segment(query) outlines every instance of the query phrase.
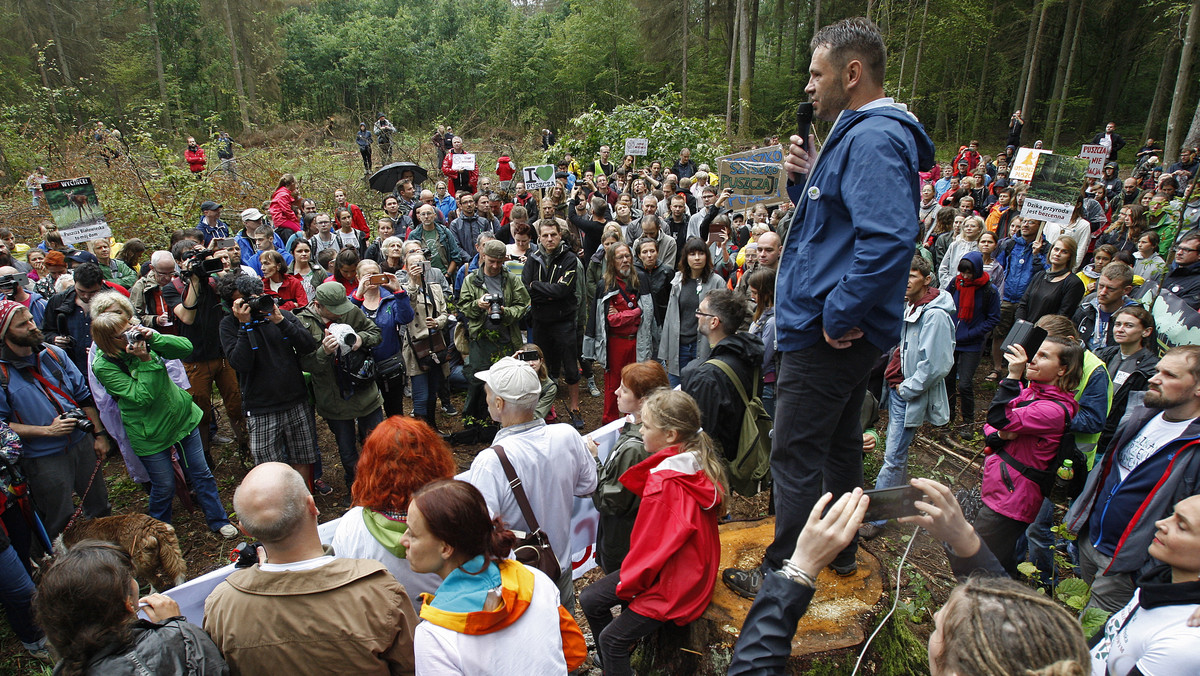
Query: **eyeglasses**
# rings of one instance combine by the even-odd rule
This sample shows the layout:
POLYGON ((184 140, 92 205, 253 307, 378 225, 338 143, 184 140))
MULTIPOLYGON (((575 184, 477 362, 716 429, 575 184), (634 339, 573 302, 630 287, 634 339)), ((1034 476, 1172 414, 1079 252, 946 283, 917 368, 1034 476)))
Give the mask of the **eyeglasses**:
POLYGON ((717 316, 713 314, 702 312, 698 310, 695 313, 695 315, 699 316, 712 318, 717 316))
POLYGON ((1188 248, 1181 246, 1175 246, 1175 251, 1183 253, 1195 253, 1200 250, 1193 248, 1188 248))

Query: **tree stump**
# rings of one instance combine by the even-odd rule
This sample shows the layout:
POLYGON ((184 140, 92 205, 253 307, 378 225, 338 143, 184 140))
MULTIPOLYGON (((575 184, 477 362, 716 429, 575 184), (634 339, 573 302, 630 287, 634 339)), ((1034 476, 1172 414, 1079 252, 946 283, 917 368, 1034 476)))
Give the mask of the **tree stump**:
MULTIPOLYGON (((858 570, 853 576, 839 577, 828 568, 819 572, 817 593, 798 626, 792 645, 788 673, 849 673, 857 653, 855 647, 862 645, 873 629, 875 620, 883 604, 885 579, 878 559, 860 546, 858 553, 858 570)), ((733 593, 718 578, 710 606, 699 620, 685 627, 669 625, 644 641, 633 660, 639 674, 724 674, 730 664, 735 644, 752 602, 733 593)), ((774 518, 759 521, 732 523, 721 526, 721 570, 728 567, 749 568, 760 565, 764 551, 774 537, 774 518)))

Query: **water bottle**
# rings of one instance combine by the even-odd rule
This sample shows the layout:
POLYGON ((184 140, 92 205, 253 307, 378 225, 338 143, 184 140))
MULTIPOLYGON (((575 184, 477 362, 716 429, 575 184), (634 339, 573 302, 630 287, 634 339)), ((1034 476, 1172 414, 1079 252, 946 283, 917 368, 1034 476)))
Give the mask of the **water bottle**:
POLYGON ((1057 471, 1053 491, 1055 501, 1065 498, 1067 494, 1067 490, 1075 477, 1075 470, 1073 466, 1073 460, 1069 459, 1065 459, 1057 471))

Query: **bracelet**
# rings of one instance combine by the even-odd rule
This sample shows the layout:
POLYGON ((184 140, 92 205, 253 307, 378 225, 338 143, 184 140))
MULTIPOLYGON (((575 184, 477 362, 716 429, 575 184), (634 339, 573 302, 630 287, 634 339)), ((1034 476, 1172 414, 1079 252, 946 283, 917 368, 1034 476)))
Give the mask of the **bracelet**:
POLYGON ((799 568, 790 558, 784 561, 782 568, 779 572, 781 575, 793 582, 816 589, 816 581, 813 576, 799 568))

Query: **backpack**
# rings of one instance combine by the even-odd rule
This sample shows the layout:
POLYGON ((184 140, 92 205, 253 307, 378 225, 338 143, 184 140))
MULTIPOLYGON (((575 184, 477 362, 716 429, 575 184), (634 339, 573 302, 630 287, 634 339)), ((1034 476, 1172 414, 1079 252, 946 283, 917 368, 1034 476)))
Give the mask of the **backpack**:
MULTIPOLYGON (((1069 502, 1081 494, 1086 483, 1088 472, 1088 459, 1077 447, 1074 434, 1069 430, 1072 417, 1069 410, 1062 401, 1052 400, 1062 408, 1066 414, 1064 429, 1056 454, 1047 469, 1039 470, 1028 466, 1015 459, 1001 448, 995 451, 1004 463, 1016 470, 1023 476, 1038 485, 1043 496, 1049 498, 1055 486, 1058 468, 1062 466, 1065 460, 1071 459, 1075 474, 1068 484, 1063 496, 1069 502)), ((1017 407, 1027 406, 1037 399, 1018 403, 1017 407)))
MULTIPOLYGON (((753 497, 770 483, 771 432, 773 428, 773 421, 767 413, 759 396, 749 398, 740 380, 728 364, 718 359, 710 359, 706 363, 717 366, 730 380, 745 405, 738 438, 737 454, 729 464, 730 489, 748 497, 753 497)), ((752 382, 759 381, 759 370, 755 369, 752 382)))

